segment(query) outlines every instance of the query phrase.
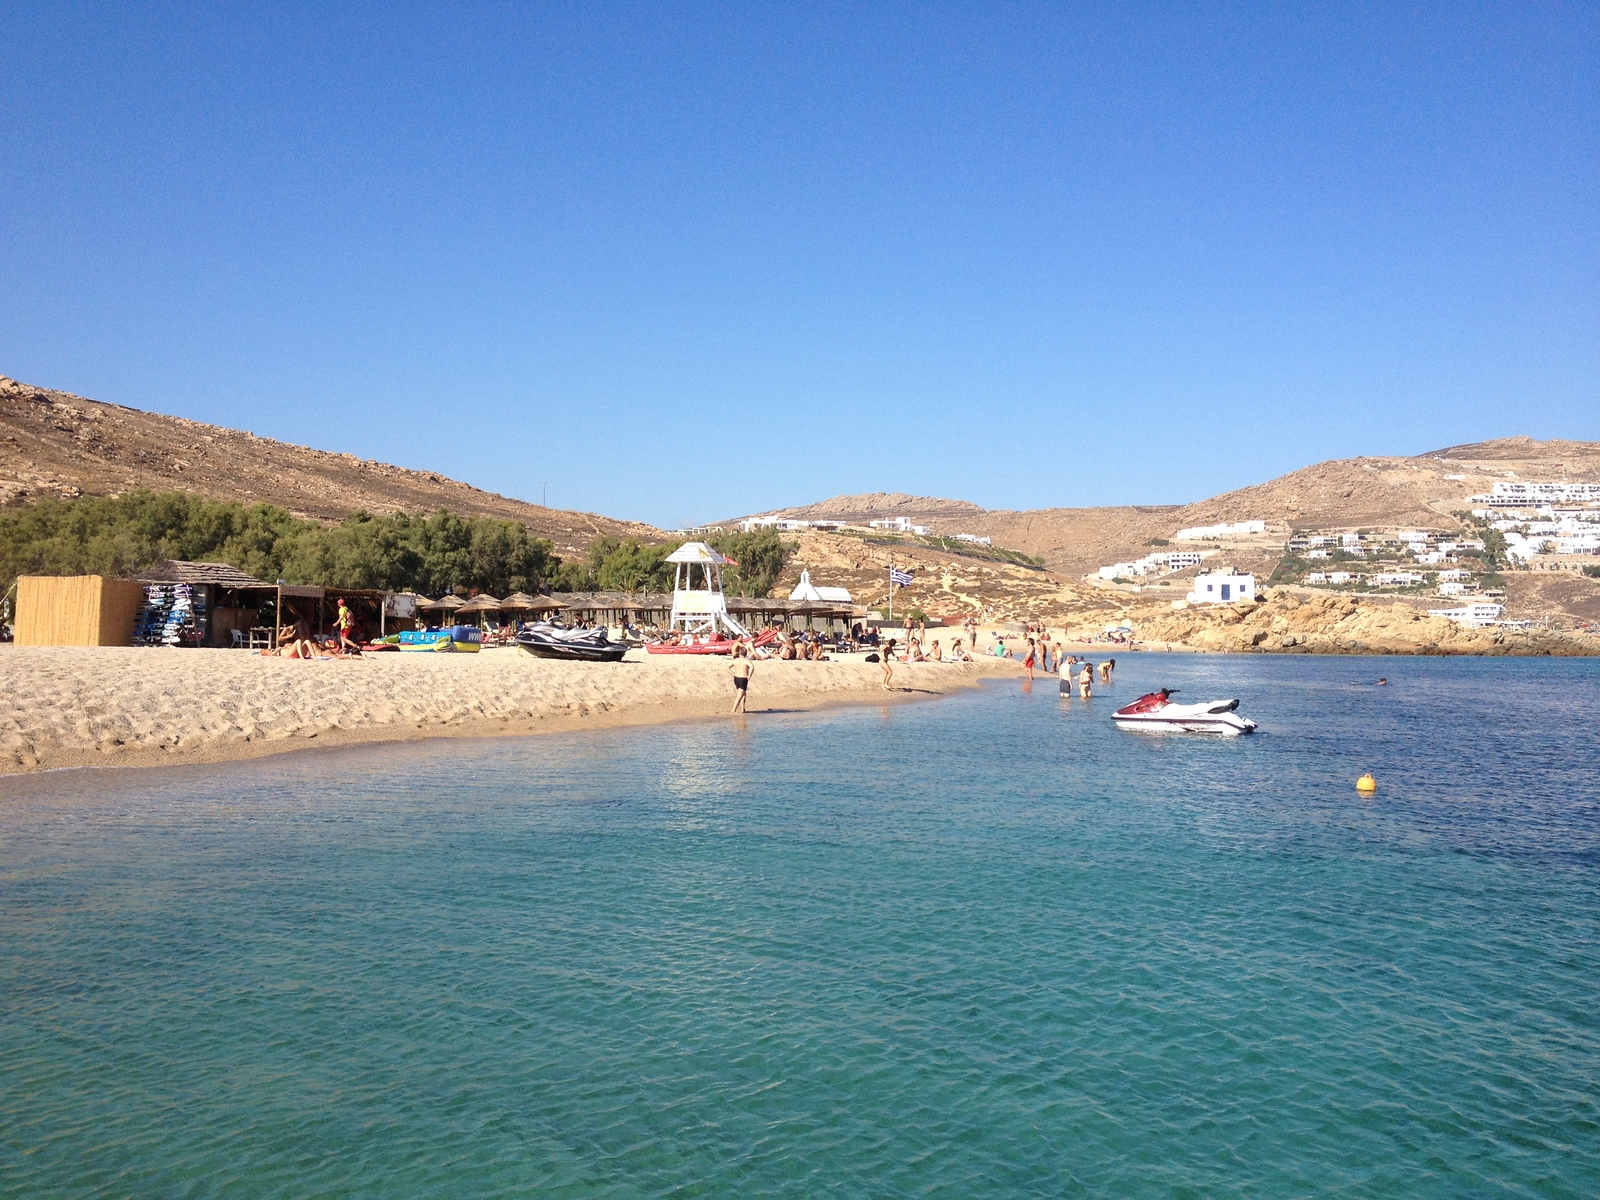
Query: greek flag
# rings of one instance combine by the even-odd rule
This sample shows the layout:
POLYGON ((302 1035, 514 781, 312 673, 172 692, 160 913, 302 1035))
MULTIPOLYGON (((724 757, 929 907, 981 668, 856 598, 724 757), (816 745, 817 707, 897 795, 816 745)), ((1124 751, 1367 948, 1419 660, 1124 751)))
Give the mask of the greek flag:
POLYGON ((899 586, 906 586, 913 583, 914 578, 913 573, 891 566, 889 572, 890 580, 891 584, 899 586))

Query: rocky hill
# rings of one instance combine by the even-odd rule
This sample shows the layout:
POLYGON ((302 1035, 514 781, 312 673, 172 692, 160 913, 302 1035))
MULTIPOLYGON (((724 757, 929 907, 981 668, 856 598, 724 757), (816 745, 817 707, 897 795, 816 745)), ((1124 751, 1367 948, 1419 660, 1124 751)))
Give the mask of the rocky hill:
POLYGON ((270 503, 315 520, 336 521, 355 511, 428 513, 444 507, 460 514, 516 520, 553 542, 559 554, 580 553, 596 535, 615 535, 660 540, 665 536, 652 527, 586 513, 547 508, 481 490, 443 476, 271 440, 245 432, 142 411, 24 384, 0 375, 0 505, 45 495, 113 494, 137 488, 186 491, 221 500, 270 503))
POLYGON ((1118 560, 1142 555, 1152 539, 1170 538, 1179 527, 1261 519, 1288 531, 1292 529, 1353 530, 1364 527, 1405 525, 1450 530, 1459 524, 1450 514, 1465 507, 1467 496, 1488 491, 1497 479, 1600 481, 1600 443, 1513 437, 1403 457, 1356 458, 1319 463, 1262 483, 1185 505, 1047 509, 1023 511, 987 510, 965 501, 882 493, 836 497, 816 504, 781 510, 779 515, 804 519, 826 518, 862 521, 881 516, 907 516, 943 535, 966 532, 993 537, 995 543, 1038 556, 1053 570, 1073 576, 1118 560))

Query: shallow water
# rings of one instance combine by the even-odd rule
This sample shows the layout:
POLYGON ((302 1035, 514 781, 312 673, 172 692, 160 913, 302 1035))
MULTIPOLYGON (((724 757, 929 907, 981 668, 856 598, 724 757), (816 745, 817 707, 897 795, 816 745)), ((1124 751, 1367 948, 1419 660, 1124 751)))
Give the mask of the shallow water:
POLYGON ((1592 1196, 1600 1193, 1600 664, 1575 661, 1126 656, 1110 695, 1063 702, 1045 679, 922 705, 543 738, 374 748, 179 771, 73 773, 0 783, 0 1194, 92 1196, 707 1195, 1592 1196), (1235 741, 1126 734, 1106 721, 1112 706, 1163 682, 1192 699, 1239 695, 1264 732, 1235 741), (1381 782, 1371 801, 1351 788, 1366 769, 1381 782))

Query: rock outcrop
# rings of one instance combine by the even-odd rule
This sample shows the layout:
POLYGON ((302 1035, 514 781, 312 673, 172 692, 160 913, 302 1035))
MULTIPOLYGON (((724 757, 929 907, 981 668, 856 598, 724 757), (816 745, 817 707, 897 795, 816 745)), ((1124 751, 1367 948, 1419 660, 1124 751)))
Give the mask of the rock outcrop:
POLYGON ((1490 655, 1548 655, 1571 656, 1600 654, 1600 636, 1536 629, 1472 628, 1400 603, 1373 603, 1354 597, 1327 595, 1308 598, 1272 588, 1258 604, 1172 610, 1147 617, 1135 625, 1139 640, 1165 642, 1211 651, 1352 654, 1490 655))

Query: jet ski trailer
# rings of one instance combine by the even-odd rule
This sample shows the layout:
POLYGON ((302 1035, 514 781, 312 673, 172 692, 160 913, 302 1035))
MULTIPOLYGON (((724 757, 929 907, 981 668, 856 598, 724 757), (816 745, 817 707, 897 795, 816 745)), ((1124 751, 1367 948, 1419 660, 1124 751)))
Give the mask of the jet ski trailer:
POLYGON ((1153 732, 1173 732, 1206 733, 1233 736, 1251 733, 1259 727, 1255 722, 1237 714, 1239 699, 1219 700, 1193 704, 1176 704, 1155 692, 1137 700, 1113 713, 1112 720, 1119 728, 1153 732))

